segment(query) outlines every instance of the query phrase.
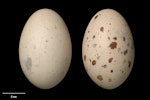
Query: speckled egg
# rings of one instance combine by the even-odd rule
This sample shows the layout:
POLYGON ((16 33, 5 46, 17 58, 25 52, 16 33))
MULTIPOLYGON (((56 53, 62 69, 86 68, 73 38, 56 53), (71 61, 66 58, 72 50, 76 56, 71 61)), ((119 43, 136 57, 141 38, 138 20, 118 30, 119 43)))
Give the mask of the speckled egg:
POLYGON ((134 55, 135 53, 134 48, 134 44, 132 34, 130 29, 126 21, 121 14, 116 11, 112 9, 103 9, 95 14, 88 25, 86 30, 84 36, 82 47, 82 56, 84 65, 87 72, 90 78, 99 86, 105 89, 114 89, 118 87, 125 82, 125 81, 128 77, 132 69, 134 61, 134 55))
POLYGON ((44 8, 45 9, 40 9, 32 14, 26 23, 21 34, 19 46, 19 58, 22 70, 25 75, 30 82, 35 86, 42 89, 48 89, 52 88, 58 84, 63 80, 65 76, 68 71, 71 61, 72 53, 71 39, 66 25, 60 15, 54 11, 50 9, 44 8))

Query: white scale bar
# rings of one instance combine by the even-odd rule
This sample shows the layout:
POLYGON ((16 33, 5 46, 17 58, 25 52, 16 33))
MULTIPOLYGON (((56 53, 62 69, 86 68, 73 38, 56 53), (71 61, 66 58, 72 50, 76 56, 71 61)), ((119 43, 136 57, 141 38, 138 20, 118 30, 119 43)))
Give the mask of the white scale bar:
POLYGON ((2 92, 2 94, 27 94, 24 92, 2 92))

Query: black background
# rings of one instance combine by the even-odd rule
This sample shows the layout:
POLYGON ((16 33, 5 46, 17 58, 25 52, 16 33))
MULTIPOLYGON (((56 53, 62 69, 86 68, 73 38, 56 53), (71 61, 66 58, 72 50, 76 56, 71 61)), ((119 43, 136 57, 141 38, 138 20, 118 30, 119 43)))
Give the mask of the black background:
MULTIPOLYGON (((2 82, 1 88, 1 92, 26 92, 26 95, 16 95, 20 98, 47 98, 58 97, 62 98, 64 97, 72 99, 75 97, 80 99, 80 97, 89 97, 96 98, 121 96, 124 97, 128 97, 132 96, 136 97, 140 96, 144 97, 147 96, 147 90, 149 90, 148 81, 149 81, 148 72, 148 57, 149 53, 148 46, 149 48, 148 38, 149 30, 147 26, 149 22, 148 15, 148 8, 147 4, 143 0, 139 2, 137 1, 134 3, 129 0, 120 1, 112 0, 100 0, 82 1, 72 0, 68 1, 60 0, 59 1, 55 0, 54 1, 50 0, 42 0, 36 1, 28 0, 12 1, 12 2, 8 1, 0 3, 1 9, 2 10, 1 15, 1 36, 0 34, 1 40, 1 72, 1 84, 2 82), (64 20, 69 30, 71 38, 72 44, 72 59, 69 71, 63 81, 58 85, 52 89, 44 90, 38 88, 33 86, 26 78, 23 73, 20 66, 18 53, 19 41, 23 27, 30 16, 37 10, 43 8, 47 8, 55 10, 64 20), (127 21, 132 32, 135 45, 135 60, 132 71, 130 75, 126 81, 119 87, 113 90, 106 90, 99 87, 94 83, 92 81, 88 76, 84 68, 82 60, 82 40, 87 26, 92 17, 99 11, 106 8, 111 8, 118 11, 127 21)), ((9 98, 9 95, 2 95, 1 97, 5 99, 9 98)))

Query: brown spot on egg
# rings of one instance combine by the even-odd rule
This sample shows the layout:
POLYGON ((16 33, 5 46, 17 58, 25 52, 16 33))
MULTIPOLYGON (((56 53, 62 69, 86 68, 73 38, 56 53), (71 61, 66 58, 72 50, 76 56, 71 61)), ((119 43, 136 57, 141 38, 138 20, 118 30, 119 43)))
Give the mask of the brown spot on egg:
POLYGON ((117 47, 117 43, 116 42, 112 42, 109 46, 111 49, 115 49, 117 47))
POLYGON ((84 55, 84 62, 86 59, 86 55, 84 55))
POLYGON ((117 40, 117 37, 112 38, 115 40, 117 40))
POLYGON ((110 70, 111 73, 113 73, 113 70, 110 70))
POLYGON ((96 60, 93 60, 92 63, 92 65, 96 65, 96 60))
POLYGON ((100 30, 102 33, 104 31, 104 27, 101 27, 100 30))
POLYGON ((96 19, 97 19, 98 15, 97 15, 93 18, 96 19))
POLYGON ((108 40, 110 40, 110 37, 108 37, 108 40))
POLYGON ((90 33, 89 29, 88 32, 89 33, 90 33))
POLYGON ((124 36, 123 39, 124 43, 126 40, 126 38, 124 36))
POLYGON ((95 35, 93 35, 93 40, 95 37, 95 35))
POLYGON ((123 54, 122 50, 120 53, 123 54))
POLYGON ((106 68, 108 66, 105 64, 100 67, 106 68))
POLYGON ((110 30, 107 30, 108 33, 110 30))
POLYGON ((92 44, 92 46, 94 49, 97 45, 98 44, 92 44))
POLYGON ((98 80, 102 81, 103 80, 103 76, 102 75, 98 75, 97 78, 98 80))
POLYGON ((86 46, 89 47, 89 44, 86 46))
POLYGON ((91 62, 91 59, 88 60, 91 62))
POLYGON ((101 56, 97 56, 98 61, 100 57, 101 56))
POLYGON ((111 63, 113 59, 112 57, 108 59, 108 62, 111 63))
POLYGON ((124 51, 124 55, 126 55, 128 53, 128 49, 124 51))
POLYGON ((88 36, 86 39, 88 40, 88 36))
POLYGON ((128 66, 130 69, 131 65, 131 61, 128 62, 128 66))
POLYGON ((49 40, 44 41, 47 43, 48 41, 49 40))
POLYGON ((111 25, 111 23, 108 24, 111 25))
POLYGON ((108 82, 112 82, 112 79, 110 78, 109 77, 108 82))

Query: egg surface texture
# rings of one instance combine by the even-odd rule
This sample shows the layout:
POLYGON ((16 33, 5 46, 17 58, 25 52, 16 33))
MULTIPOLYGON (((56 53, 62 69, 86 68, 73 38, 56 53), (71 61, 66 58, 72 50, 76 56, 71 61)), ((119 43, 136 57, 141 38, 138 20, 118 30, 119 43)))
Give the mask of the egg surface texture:
POLYGON ((72 52, 71 39, 66 25, 60 15, 51 9, 44 8, 38 10, 32 14, 26 23, 24 27, 20 38, 19 49, 19 58, 22 70, 25 75, 30 82, 35 86, 42 89, 48 89, 52 88, 61 82, 65 76, 68 71, 71 61, 72 52))
POLYGON ((103 9, 95 14, 88 25, 86 30, 84 36, 82 47, 82 57, 85 68, 90 78, 99 86, 105 89, 113 89, 119 87, 128 77, 132 69, 132 68, 134 61, 134 46, 132 34, 128 25, 125 19, 116 11, 112 9, 103 9))

